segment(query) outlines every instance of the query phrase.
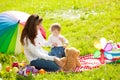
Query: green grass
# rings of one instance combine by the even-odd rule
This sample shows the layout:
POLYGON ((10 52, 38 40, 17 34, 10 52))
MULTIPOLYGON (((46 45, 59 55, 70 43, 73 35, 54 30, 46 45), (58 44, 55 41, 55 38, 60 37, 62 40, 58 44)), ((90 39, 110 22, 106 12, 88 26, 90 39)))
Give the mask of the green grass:
MULTIPOLYGON (((120 1, 118 0, 23 0, 0 0, 0 12, 1 12, 9 10, 17 10, 29 13, 30 14, 38 14, 43 17, 44 21, 43 20, 43 25, 45 28, 47 33, 47 37, 50 33, 49 28, 52 23, 57 22, 61 24, 62 28, 62 32, 61 32, 69 41, 69 46, 71 46, 75 47, 81 51, 81 55, 85 55, 90 53, 94 53, 95 49, 96 50, 93 45, 94 41, 98 40, 102 37, 104 37, 108 39, 108 40, 112 40, 116 42, 120 41, 120 1), (73 18, 74 16, 74 20, 73 18)), ((120 78, 120 64, 109 64, 107 65, 102 66, 98 69, 95 69, 90 71, 86 71, 81 73, 71 73, 67 74, 63 73, 54 73, 42 75, 38 75, 30 79, 36 78, 34 79, 39 80, 61 80, 59 79, 68 80, 119 80, 120 78)), ((16 79, 16 75, 13 71, 12 75, 11 73, 6 73, 5 70, 5 66, 8 65, 9 65, 9 56, 4 55, 0 54, 0 61, 3 65, 3 69, 0 75, 3 79, 4 80, 14 80, 16 79)), ((24 54, 19 54, 21 55, 17 55, 18 60, 21 61, 24 59, 26 61, 24 54)))

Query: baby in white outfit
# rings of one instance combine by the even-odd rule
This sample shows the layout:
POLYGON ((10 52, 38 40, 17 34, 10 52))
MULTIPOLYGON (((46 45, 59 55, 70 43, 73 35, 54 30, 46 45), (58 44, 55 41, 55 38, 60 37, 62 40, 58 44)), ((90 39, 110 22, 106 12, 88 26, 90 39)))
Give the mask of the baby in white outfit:
POLYGON ((63 36, 60 34, 61 28, 61 27, 58 23, 54 23, 54 25, 53 23, 50 29, 52 33, 49 37, 48 39, 48 43, 52 44, 52 48, 50 53, 49 54, 49 55, 54 56, 56 56, 60 58, 64 57, 65 55, 64 49, 66 48, 68 44, 68 40, 63 36))

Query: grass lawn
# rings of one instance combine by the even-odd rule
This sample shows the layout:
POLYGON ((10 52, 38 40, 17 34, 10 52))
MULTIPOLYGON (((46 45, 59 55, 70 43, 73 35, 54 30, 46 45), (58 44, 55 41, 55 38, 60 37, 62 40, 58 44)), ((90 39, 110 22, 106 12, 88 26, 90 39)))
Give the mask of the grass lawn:
MULTIPOLYGON (((17 10, 29 13, 30 14, 38 14, 43 17, 44 20, 42 24, 43 24, 47 33, 47 37, 50 33, 49 28, 52 23, 57 22, 61 24, 62 26, 62 30, 61 34, 63 34, 69 41, 69 46, 73 46, 81 51, 81 55, 85 55, 90 53, 94 53, 95 49, 96 50, 93 44, 96 40, 98 40, 102 37, 104 37, 108 39, 108 40, 112 40, 116 42, 120 42, 120 0, 23 0, 0 0, 0 12, 1 12, 9 10, 17 10)), ((87 71, 80 73, 68 73, 70 74, 62 73, 54 73, 41 75, 39 74, 34 77, 30 76, 28 78, 24 78, 17 76, 16 77, 16 73, 12 72, 9 73, 5 71, 5 66, 9 64, 9 60, 10 56, 0 54, 0 61, 3 65, 3 69, 0 73, 0 77, 4 80, 30 80, 78 80, 120 80, 120 64, 109 64, 102 66, 98 69, 90 70, 92 71, 87 71)), ((20 54, 15 56, 17 57, 18 61, 22 61, 23 60, 27 61, 23 53, 20 54)))

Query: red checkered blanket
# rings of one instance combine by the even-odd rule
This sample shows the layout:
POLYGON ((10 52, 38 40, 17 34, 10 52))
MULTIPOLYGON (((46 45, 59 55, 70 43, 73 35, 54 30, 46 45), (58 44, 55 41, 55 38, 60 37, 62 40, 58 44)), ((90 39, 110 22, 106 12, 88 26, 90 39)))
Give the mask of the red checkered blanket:
POLYGON ((101 64, 102 65, 99 60, 100 59, 95 59, 93 55, 94 54, 90 54, 85 56, 81 56, 79 57, 81 65, 81 66, 76 68, 75 71, 76 72, 81 72, 86 70, 90 70, 94 68, 98 68, 101 64))

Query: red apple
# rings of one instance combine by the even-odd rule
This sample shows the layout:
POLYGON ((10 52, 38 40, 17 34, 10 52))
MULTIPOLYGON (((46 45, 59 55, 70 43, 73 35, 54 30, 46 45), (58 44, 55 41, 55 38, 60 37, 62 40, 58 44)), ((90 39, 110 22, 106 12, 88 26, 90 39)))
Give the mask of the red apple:
POLYGON ((18 65, 19 67, 18 62, 13 62, 12 67, 18 67, 18 65))
POLYGON ((26 70, 26 73, 27 75, 30 74, 30 70, 26 70))

